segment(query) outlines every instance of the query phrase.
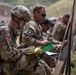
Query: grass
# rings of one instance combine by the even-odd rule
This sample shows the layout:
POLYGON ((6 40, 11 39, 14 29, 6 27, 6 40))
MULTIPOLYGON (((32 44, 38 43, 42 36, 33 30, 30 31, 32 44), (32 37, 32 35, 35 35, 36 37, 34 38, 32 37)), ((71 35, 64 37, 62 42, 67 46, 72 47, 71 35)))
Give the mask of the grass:
POLYGON ((46 11, 47 9, 47 17, 49 18, 54 16, 58 17, 56 16, 61 16, 66 13, 70 13, 72 8, 73 2, 73 0, 61 0, 56 3, 48 7, 47 7, 46 11))
MULTIPOLYGON (((76 65, 76 51, 73 56, 73 60, 75 64, 76 65)), ((73 75, 76 75, 76 67, 75 65, 75 69, 74 67, 72 70, 73 75)))

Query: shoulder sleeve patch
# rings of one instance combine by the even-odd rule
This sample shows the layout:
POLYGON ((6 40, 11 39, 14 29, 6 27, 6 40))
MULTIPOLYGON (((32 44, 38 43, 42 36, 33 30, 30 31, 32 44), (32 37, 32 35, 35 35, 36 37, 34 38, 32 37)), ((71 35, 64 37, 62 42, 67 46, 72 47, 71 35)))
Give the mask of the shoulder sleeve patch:
POLYGON ((26 32, 26 34, 30 36, 31 34, 31 36, 35 34, 33 30, 32 29, 28 29, 26 32))
POLYGON ((33 34, 33 32, 30 28, 27 32, 29 34, 33 34))

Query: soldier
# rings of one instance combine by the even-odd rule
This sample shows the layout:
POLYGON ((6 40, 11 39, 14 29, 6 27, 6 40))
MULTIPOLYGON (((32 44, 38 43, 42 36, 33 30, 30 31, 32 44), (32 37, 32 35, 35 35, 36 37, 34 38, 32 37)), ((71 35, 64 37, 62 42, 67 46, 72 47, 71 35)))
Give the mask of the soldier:
MULTIPOLYGON (((31 22, 27 23, 23 30, 22 37, 22 41, 23 42, 19 41, 25 45, 25 47, 26 47, 34 45, 36 47, 42 45, 46 45, 50 42, 46 39, 47 40, 43 40, 42 34, 43 36, 42 32, 42 29, 40 25, 44 20, 46 16, 46 13, 45 6, 38 4, 40 5, 35 5, 33 9, 33 20, 35 21, 29 21, 31 22), (25 31, 26 29, 26 33, 25 31)), ((40 65, 43 65, 44 64, 42 61, 43 64, 40 65)), ((48 71, 50 72, 49 69, 48 71)), ((46 65, 47 64, 45 64, 45 65, 46 65)), ((50 73, 49 72, 49 74, 50 74, 50 73)))
POLYGON ((11 11, 11 19, 8 25, 7 23, 5 26, 1 26, 0 29, 0 59, 1 59, 0 62, 3 60, 4 62, 2 68, 4 72, 4 74, 2 72, 2 75, 17 75, 15 74, 19 72, 17 71, 19 71, 24 68, 27 64, 26 62, 27 62, 26 58, 24 54, 24 51, 27 49, 20 49, 20 51, 17 47, 16 43, 16 39, 19 34, 19 33, 25 24, 27 22, 31 19, 31 15, 30 12, 25 6, 21 5, 18 5, 14 7, 11 11))
POLYGON ((51 22, 50 25, 50 27, 48 31, 47 32, 48 36, 52 37, 50 36, 52 36, 52 32, 54 28, 55 23, 53 22, 51 22))
MULTIPOLYGON (((42 31, 42 30, 41 26, 40 26, 43 21, 44 23, 44 20, 46 16, 46 7, 40 4, 38 4, 34 6, 33 9, 33 21, 35 21, 40 28, 39 27, 39 31, 42 31)), ((22 30, 21 33, 19 37, 19 43, 23 42, 22 41, 22 30)), ((42 32, 41 33, 42 36, 42 32)))
MULTIPOLYGON (((47 29, 46 30, 43 28, 42 29, 44 29, 43 31, 47 33, 47 36, 51 37, 52 36, 52 32, 54 27, 54 28, 55 22, 53 22, 48 19, 45 19, 44 22, 43 22, 45 26, 48 26, 46 27, 47 29), (48 27, 48 28, 47 27, 48 27), (45 30, 45 31, 44 30, 45 30)), ((44 27, 44 26, 43 26, 44 27)))
POLYGON ((63 41, 63 39, 67 25, 67 24, 69 20, 69 16, 70 18, 69 14, 65 14, 62 18, 60 22, 59 20, 55 25, 52 33, 53 38, 59 41, 63 41))
MULTIPOLYGON (((36 5, 36 6, 35 5, 33 10, 33 15, 34 17, 33 18, 34 21, 31 21, 26 24, 26 26, 24 26, 23 30, 21 31, 21 35, 20 35, 20 43, 21 45, 20 45, 21 47, 29 47, 29 46, 34 46, 36 47, 41 45, 47 45, 49 42, 47 39, 46 40, 43 40, 43 37, 42 37, 42 29, 40 25, 40 23, 42 23, 44 20, 45 17, 46 17, 46 10, 45 10, 45 6, 42 5, 36 5)), ((39 66, 40 64, 44 66, 44 65, 48 65, 46 63, 43 63, 45 61, 41 60, 42 63, 38 63, 39 66), (42 64, 43 63, 43 64, 42 64)), ((48 69, 50 75, 50 69, 48 69)), ((38 75, 41 74, 42 75, 39 71, 38 75)), ((45 67, 48 67, 48 66, 45 66, 45 67)), ((39 61, 40 62, 40 61, 39 61)))
POLYGON ((31 21, 28 23, 26 25, 23 30, 22 41, 23 42, 25 42, 26 47, 27 46, 36 45, 34 46, 39 45, 46 45, 50 42, 48 40, 44 40, 43 42, 43 39, 42 34, 43 36, 42 31, 41 23, 45 21, 44 20, 46 16, 46 10, 45 6, 38 4, 39 5, 35 5, 33 9, 33 21, 31 21), (24 41, 25 39, 27 41, 24 41), (26 30, 26 31, 25 32, 25 30, 26 30), (37 34, 37 35, 36 36, 36 34, 37 34), (26 37, 25 38, 25 36, 26 36, 26 37), (33 37, 31 37, 31 36, 32 36, 33 37), (28 38, 28 39, 27 40, 27 38, 28 38), (40 40, 37 40, 38 39, 40 40), (28 41, 29 40, 29 43, 28 41), (45 43, 44 44, 44 42, 45 42, 45 43), (35 43, 36 43, 36 44, 35 45, 35 43), (30 38, 29 38, 29 37, 30 37, 30 38))
MULTIPOLYGON (((35 21, 39 27, 39 31, 41 32, 41 36, 42 34, 41 30, 42 32, 42 29, 40 25, 44 20, 46 16, 46 7, 40 4, 38 4, 34 6, 33 9, 33 21, 35 21)), ((22 30, 19 38, 19 43, 23 42, 22 41, 22 30)))
POLYGON ((46 16, 46 7, 42 5, 38 4, 34 6, 33 9, 33 19, 37 24, 41 24, 44 20, 46 16))
MULTIPOLYGON (((28 47, 31 46, 35 46, 36 47, 40 46, 44 46, 48 44, 49 42, 47 39, 43 40, 42 33, 41 29, 40 29, 39 25, 38 25, 33 21, 29 21, 28 24, 27 22, 25 27, 24 25, 22 36, 22 44, 23 44, 28 47)), ((48 65, 46 65, 46 63, 43 63, 41 60, 42 63, 40 64, 44 65, 45 64, 46 66, 45 66, 47 69, 48 65)), ((49 71, 48 75, 50 74, 50 69, 47 70, 49 71)))

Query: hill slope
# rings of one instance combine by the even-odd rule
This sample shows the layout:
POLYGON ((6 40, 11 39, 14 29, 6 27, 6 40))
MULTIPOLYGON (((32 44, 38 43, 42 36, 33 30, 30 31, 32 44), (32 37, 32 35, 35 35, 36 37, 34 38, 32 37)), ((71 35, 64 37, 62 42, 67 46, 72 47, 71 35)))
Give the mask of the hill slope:
POLYGON ((73 3, 73 0, 61 0, 57 2, 49 7, 47 7, 47 16, 48 18, 54 16, 60 16, 66 13, 70 13, 73 3))

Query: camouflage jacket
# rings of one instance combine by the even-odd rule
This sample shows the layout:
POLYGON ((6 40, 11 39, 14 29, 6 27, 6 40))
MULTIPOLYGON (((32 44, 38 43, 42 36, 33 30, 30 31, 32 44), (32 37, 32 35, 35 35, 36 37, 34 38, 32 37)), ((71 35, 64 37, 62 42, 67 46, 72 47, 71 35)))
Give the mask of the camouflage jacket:
POLYGON ((57 40, 62 41, 65 33, 66 27, 66 25, 65 24, 61 22, 57 22, 55 26, 54 27, 52 34, 53 38, 57 40))
POLYGON ((38 40, 42 40, 42 29, 40 25, 36 24, 36 22, 35 21, 31 21, 29 22, 24 26, 22 34, 22 42, 26 44, 24 45, 31 46, 33 45, 34 46, 38 44, 37 41, 38 40))
POLYGON ((50 30, 47 31, 47 36, 51 37, 52 35, 52 31, 50 30))
POLYGON ((6 26, 1 26, 0 29, 0 56, 3 60, 8 61, 12 61, 10 60, 14 61, 20 57, 21 53, 17 50, 16 45, 15 41, 16 43, 16 37, 18 36, 13 33, 15 32, 10 25, 4 25, 6 26))

